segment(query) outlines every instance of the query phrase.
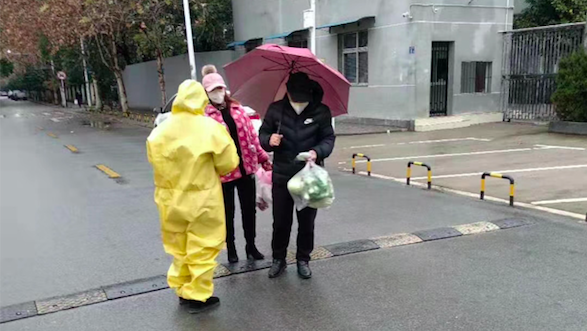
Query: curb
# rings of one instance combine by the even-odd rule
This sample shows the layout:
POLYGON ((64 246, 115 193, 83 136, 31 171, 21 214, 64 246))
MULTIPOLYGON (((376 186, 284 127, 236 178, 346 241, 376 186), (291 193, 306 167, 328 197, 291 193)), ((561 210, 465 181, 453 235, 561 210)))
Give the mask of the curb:
MULTIPOLYGON (((338 243, 317 247, 312 254, 312 260, 318 260, 375 250, 402 246, 489 232, 530 225, 534 223, 526 218, 509 218, 488 222, 480 222, 407 233, 392 234, 388 236, 338 243)), ((161 290, 169 288, 165 275, 161 275, 102 287, 68 295, 27 302, 0 308, 0 323, 3 323, 80 307, 161 290)), ((215 270, 214 279, 269 268, 271 264, 270 260, 252 261, 247 260, 232 264, 219 264, 215 270)), ((288 252, 287 264, 295 263, 295 253, 288 252)))

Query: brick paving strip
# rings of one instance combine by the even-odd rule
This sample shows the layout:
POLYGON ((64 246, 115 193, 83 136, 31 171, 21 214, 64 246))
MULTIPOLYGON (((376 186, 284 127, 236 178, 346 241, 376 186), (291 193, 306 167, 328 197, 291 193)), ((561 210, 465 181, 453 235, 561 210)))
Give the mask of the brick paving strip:
MULTIPOLYGON (((401 246, 488 232, 519 227, 534 224, 527 218, 508 218, 490 222, 481 222, 414 232, 415 233, 403 233, 373 238, 333 244, 315 248, 311 256, 313 260, 320 260, 345 255, 374 250, 391 248, 401 246)), ((160 290, 168 288, 166 277, 162 275, 102 287, 78 293, 17 304, 0 308, 0 323, 66 310, 98 303, 160 290)), ((258 261, 242 261, 232 264, 219 264, 215 271, 214 278, 217 278, 269 268, 271 264, 270 259, 258 261)), ((288 252, 287 260, 289 264, 295 263, 295 252, 288 252)))

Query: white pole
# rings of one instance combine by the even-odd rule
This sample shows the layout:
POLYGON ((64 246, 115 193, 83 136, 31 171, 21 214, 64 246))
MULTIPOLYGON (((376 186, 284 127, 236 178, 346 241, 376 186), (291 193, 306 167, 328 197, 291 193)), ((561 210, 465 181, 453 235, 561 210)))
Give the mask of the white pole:
POLYGON ((84 74, 85 87, 88 105, 88 106, 92 107, 92 100, 90 91, 90 87, 88 75, 87 65, 85 55, 86 57, 85 49, 83 41, 83 37, 80 37, 80 42, 82 54, 82 59, 84 74))
MULTIPOLYGON (((310 49, 313 54, 317 56, 316 43, 316 27, 317 17, 316 0, 310 0, 311 4, 312 18, 312 25, 310 28, 310 38, 311 40, 310 45, 310 49)), ((331 124, 334 130, 335 128, 335 119, 333 116, 331 123, 331 124)))
POLYGON ((317 17, 316 8, 316 0, 310 0, 311 4, 312 18, 312 25, 310 28, 310 38, 311 40, 310 45, 310 49, 313 54, 316 55, 316 20, 317 22, 316 15, 317 17))
POLYGON ((196 67, 195 54, 193 42, 191 22, 189 4, 189 0, 183 0, 184 14, 185 23, 186 27, 186 34, 190 67, 190 71, 191 79, 197 80, 196 71, 196 67))
POLYGON ((507 5, 505 17, 505 22, 504 26, 505 24, 504 30, 507 31, 508 29, 508 19, 509 17, 508 13, 509 15, 510 0, 507 0, 507 5))

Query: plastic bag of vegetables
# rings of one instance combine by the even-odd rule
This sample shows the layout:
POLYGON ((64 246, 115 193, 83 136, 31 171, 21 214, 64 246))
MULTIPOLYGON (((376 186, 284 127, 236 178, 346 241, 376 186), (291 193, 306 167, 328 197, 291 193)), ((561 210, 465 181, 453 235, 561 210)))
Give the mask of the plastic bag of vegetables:
POLYGON ((310 160, 302 170, 301 170, 288 181, 287 187, 295 203, 297 210, 301 210, 307 207, 315 208, 317 209, 330 207, 334 200, 334 191, 331 179, 327 171, 310 160))

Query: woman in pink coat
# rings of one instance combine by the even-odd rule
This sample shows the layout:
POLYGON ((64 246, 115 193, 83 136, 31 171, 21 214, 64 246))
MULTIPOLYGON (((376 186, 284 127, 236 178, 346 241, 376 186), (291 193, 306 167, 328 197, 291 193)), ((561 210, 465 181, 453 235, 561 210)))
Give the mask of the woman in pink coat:
POLYGON ((224 198, 227 234, 226 238, 228 253, 228 262, 233 263, 238 262, 238 256, 235 245, 234 225, 235 205, 235 188, 237 189, 241 208, 242 220, 246 245, 247 259, 264 260, 264 255, 259 252, 255 245, 256 227, 256 192, 254 175, 260 164, 267 170, 271 170, 271 165, 267 153, 261 148, 257 133, 242 106, 235 100, 229 97, 226 92, 226 84, 213 65, 207 65, 202 70, 203 79, 202 83, 208 95, 210 102, 205 111, 207 115, 225 126, 235 143, 240 161, 239 167, 229 174, 221 178, 224 198))

